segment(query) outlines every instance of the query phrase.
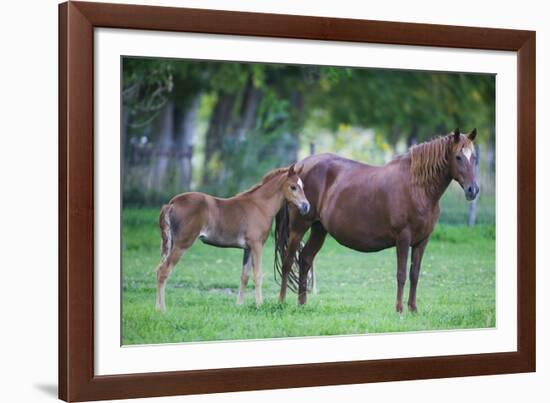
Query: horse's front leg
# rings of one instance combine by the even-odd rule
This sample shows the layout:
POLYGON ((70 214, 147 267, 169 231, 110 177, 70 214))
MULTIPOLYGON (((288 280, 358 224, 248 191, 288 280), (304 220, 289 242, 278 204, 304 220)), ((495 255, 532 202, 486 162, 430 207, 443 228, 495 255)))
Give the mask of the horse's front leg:
POLYGON ((263 244, 260 242, 256 242, 250 245, 252 259, 252 263, 255 288, 255 295, 256 303, 257 307, 261 306, 263 301, 262 294, 262 282, 263 278, 262 265, 261 261, 262 257, 263 244))
POLYGON ((397 241, 396 245, 397 259, 397 282, 396 311, 401 314, 403 311, 403 290, 405 285, 406 279, 406 269, 410 244, 410 238, 406 236, 401 236, 397 241))
POLYGON ((299 262, 300 267, 299 278, 299 290, 298 301, 301 306, 307 302, 307 291, 308 273, 313 264, 314 259, 316 255, 322 247, 326 238, 327 232, 320 222, 317 222, 312 225, 309 238, 300 255, 299 262))
POLYGON ((429 238, 427 238, 412 248, 412 252, 411 265, 409 274, 410 280, 410 285, 408 305, 410 312, 417 312, 416 299, 416 292, 419 276, 423 254, 428 242, 429 238))
POLYGON ((243 304, 244 300, 244 295, 249 278, 251 266, 251 255, 250 250, 248 247, 244 250, 243 259, 242 272, 241 277, 241 281, 237 299, 237 304, 239 305, 243 304))

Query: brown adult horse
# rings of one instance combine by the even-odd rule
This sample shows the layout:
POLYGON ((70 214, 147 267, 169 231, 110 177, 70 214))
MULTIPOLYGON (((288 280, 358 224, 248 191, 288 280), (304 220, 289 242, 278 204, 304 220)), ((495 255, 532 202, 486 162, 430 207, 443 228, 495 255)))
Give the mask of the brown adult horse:
POLYGON ((328 231, 340 244, 359 251, 372 252, 395 246, 397 253, 397 287, 396 310, 401 313, 409 247, 413 248, 410 272, 410 290, 408 304, 410 311, 416 311, 416 291, 423 254, 440 213, 439 200, 453 178, 462 186, 467 200, 473 200, 479 191, 475 176, 475 150, 473 144, 477 129, 465 136, 457 129, 448 135, 411 147, 408 153, 399 156, 384 166, 373 166, 346 159, 333 154, 314 155, 303 160, 302 178, 306 196, 311 204, 311 211, 306 215, 300 217, 292 206, 285 206, 276 217, 276 263, 282 260, 280 301, 285 299, 289 273, 292 268, 296 252, 304 233, 311 227, 310 237, 300 253, 298 289, 300 305, 306 302, 307 274, 315 256, 322 246, 328 231))
POLYGON ((241 280, 237 303, 242 304, 244 300, 244 291, 248 281, 251 265, 254 273, 256 305, 262 304, 262 278, 261 257, 263 246, 267 238, 274 216, 285 202, 296 207, 300 213, 305 214, 309 211, 310 206, 303 192, 303 184, 298 175, 301 169, 295 169, 293 165, 287 168, 276 169, 265 175, 261 182, 248 190, 228 199, 217 198, 203 193, 191 192, 178 195, 162 207, 159 219, 162 240, 161 247, 161 261, 157 269, 157 293, 156 306, 158 310, 165 311, 165 287, 168 276, 183 254, 198 239, 207 244, 220 247, 244 248, 244 253, 241 280))

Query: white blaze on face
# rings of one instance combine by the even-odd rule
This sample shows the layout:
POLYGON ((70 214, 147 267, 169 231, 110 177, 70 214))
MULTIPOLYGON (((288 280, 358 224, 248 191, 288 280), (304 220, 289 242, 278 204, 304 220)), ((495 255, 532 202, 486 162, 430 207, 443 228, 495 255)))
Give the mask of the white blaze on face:
POLYGON ((471 142, 468 146, 463 148, 463 152, 468 161, 470 161, 472 154, 473 156, 474 150, 473 145, 471 142))
POLYGON ((300 186, 301 189, 305 188, 304 187, 304 186, 302 181, 299 177, 297 182, 298 186, 300 186))

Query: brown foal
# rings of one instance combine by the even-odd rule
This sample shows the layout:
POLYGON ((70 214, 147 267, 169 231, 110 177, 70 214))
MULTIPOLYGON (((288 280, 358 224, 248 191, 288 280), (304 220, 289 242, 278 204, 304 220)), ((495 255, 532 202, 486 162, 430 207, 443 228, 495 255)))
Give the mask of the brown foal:
POLYGON ((186 250, 190 248, 196 239, 213 246, 239 248, 244 250, 241 280, 237 303, 242 304, 251 269, 254 277, 256 303, 258 307, 262 302, 262 274, 261 259, 263 246, 268 236, 274 216, 285 202, 295 206, 301 214, 307 214, 310 206, 304 194, 303 183, 298 175, 303 167, 295 169, 293 165, 287 168, 276 169, 265 175, 261 182, 248 190, 228 199, 217 198, 203 193, 191 192, 177 195, 166 205, 162 207, 159 219, 162 240, 161 247, 161 261, 157 268, 157 291, 156 306, 159 311, 166 311, 165 292, 166 282, 172 270, 186 250))
POLYGON ((311 211, 306 215, 298 215, 292 206, 285 206, 276 218, 276 264, 282 261, 280 301, 284 300, 291 270, 302 238, 307 230, 311 228, 309 239, 301 251, 298 261, 299 269, 298 291, 300 305, 306 302, 307 275, 316 255, 323 245, 327 233, 331 234, 340 244, 359 251, 372 252, 396 246, 397 255, 397 283, 396 310, 401 313, 403 309, 402 303, 409 249, 413 250, 410 271, 410 290, 408 304, 410 311, 416 311, 416 291, 423 253, 439 216, 439 200, 453 179, 462 186, 467 200, 473 200, 479 192, 475 174, 475 149, 472 143, 476 136, 476 129, 467 135, 461 134, 457 129, 450 134, 412 147, 408 153, 399 156, 384 166, 372 166, 330 154, 315 155, 304 159, 301 177, 305 185, 305 193, 311 204, 311 211))

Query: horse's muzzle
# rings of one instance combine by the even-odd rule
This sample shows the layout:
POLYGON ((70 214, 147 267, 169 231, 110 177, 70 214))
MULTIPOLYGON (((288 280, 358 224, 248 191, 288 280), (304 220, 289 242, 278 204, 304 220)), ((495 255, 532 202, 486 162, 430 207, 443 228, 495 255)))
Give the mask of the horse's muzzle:
POLYGON ((299 211, 301 215, 306 215, 310 210, 310 204, 306 202, 302 202, 298 207, 299 211))
POLYGON ((479 193, 479 186, 476 184, 471 184, 473 185, 465 186, 464 188, 465 196, 468 201, 470 201, 474 200, 479 193))

